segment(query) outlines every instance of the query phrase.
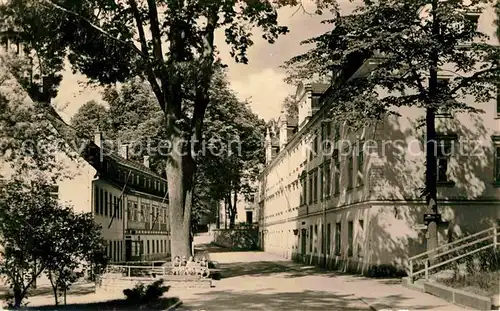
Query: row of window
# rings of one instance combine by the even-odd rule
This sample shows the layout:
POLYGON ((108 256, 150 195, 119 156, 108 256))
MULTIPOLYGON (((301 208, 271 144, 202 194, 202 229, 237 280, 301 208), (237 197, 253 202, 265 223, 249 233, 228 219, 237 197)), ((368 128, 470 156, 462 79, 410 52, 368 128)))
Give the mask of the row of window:
POLYGON ((167 240, 147 240, 146 243, 146 250, 145 255, 155 254, 160 253, 167 253, 167 240))
MULTIPOLYGON (((300 200, 300 205, 317 203, 318 199, 318 194, 320 200, 328 198, 332 195, 336 195, 340 194, 341 160, 334 153, 333 162, 333 173, 332 171, 331 162, 327 162, 317 168, 310 171, 307 176, 303 176, 300 181, 302 189, 300 200), (319 181, 319 188, 318 185, 318 179, 319 181)), ((353 188, 354 184, 354 176, 357 175, 356 183, 358 187, 363 185, 364 167, 364 154, 361 147, 359 148, 356 157, 352 154, 346 158, 347 170, 347 178, 346 187, 348 190, 353 188), (357 160, 357 172, 354 171, 354 161, 357 160)))
POLYGON ((159 207, 160 206, 154 205, 150 206, 150 204, 144 203, 139 204, 136 202, 128 200, 127 204, 127 208, 130 214, 129 220, 137 222, 160 223, 167 223, 167 209, 159 207))
MULTIPOLYGON (((334 223, 335 227, 333 229, 331 223, 326 223, 326 235, 325 232, 325 227, 321 225, 310 225, 308 229, 302 229, 302 233, 297 236, 299 245, 302 242, 300 250, 301 254, 311 253, 333 255, 339 256, 346 252, 347 256, 352 257, 354 254, 355 221, 347 221, 347 247, 344 248, 342 236, 344 234, 341 222, 334 223), (318 227, 320 228, 321 232, 318 232, 318 227), (332 246, 332 240, 334 243, 332 246)), ((266 238, 270 246, 276 246, 285 247, 284 242, 286 238, 283 231, 276 231, 274 232, 269 232, 266 238)), ((364 227, 364 220, 357 220, 358 225, 356 229, 358 237, 363 237, 364 227)), ((358 240, 356 254, 361 257, 363 253, 363 239, 359 238, 358 240)))
MULTIPOLYGON (((326 235, 325 237, 324 227, 321 225, 321 238, 318 234, 318 225, 314 225, 314 233, 313 228, 311 224, 309 231, 309 252, 318 253, 318 245, 320 240, 321 253, 331 255, 333 254, 338 256, 342 254, 343 247, 342 242, 342 226, 340 222, 336 222, 335 225, 335 233, 332 232, 331 223, 328 223, 326 227, 326 235), (333 250, 331 247, 332 236, 335 242, 333 250)), ((347 221, 347 256, 353 256, 354 252, 354 221, 347 221)), ((364 229, 364 220, 358 220, 358 236, 362 236, 364 229)), ((362 257, 362 240, 358 244, 357 255, 362 257)))
POLYGON ((137 186, 137 187, 157 192, 166 193, 167 191, 167 187, 166 182, 156 178, 148 177, 144 174, 139 173, 132 170, 128 170, 118 169, 118 180, 121 182, 126 183, 131 186, 137 186))
MULTIPOLYGON (((340 178, 341 174, 341 162, 336 149, 332 157, 333 164, 328 160, 317 168, 310 170, 307 175, 300 178, 301 190, 300 205, 317 203, 318 199, 322 200, 331 196, 340 194, 341 186, 340 178)), ((364 165, 365 159, 363 149, 363 142, 360 142, 357 148, 352 151, 354 152, 345 158, 346 180, 345 185, 347 190, 352 189, 355 185, 359 187, 364 185, 364 165), (357 172, 354 171, 354 162, 356 161, 357 172)), ((449 158, 452 153, 452 143, 453 139, 449 137, 438 139, 437 156, 437 182, 442 183, 449 182, 448 169, 449 158)), ((495 176, 500 176, 500 162, 495 172, 495 176)), ((274 197, 274 195, 270 195, 268 198, 274 197)))
POLYGON ((168 240, 164 239, 159 240, 150 240, 132 241, 132 250, 131 255, 134 257, 168 253, 168 240))
POLYGON ((108 241, 107 246, 107 255, 110 260, 110 261, 114 262, 123 261, 123 254, 122 256, 123 250, 123 241, 121 240, 114 240, 112 241, 108 241))
POLYGON ((99 187, 94 187, 94 211, 96 215, 111 217, 115 216, 118 220, 123 218, 123 209, 120 198, 114 195, 99 187))

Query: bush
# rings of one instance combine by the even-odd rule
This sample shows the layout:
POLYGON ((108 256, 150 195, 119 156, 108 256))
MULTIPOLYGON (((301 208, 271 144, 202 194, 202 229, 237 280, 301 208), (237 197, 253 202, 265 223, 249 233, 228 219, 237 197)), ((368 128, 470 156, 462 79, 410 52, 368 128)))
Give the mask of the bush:
POLYGON ((406 273, 400 269, 399 269, 393 265, 386 264, 382 264, 382 265, 371 266, 367 273, 367 277, 377 278, 398 277, 402 277, 406 276, 406 273))
POLYGON ((126 297, 126 300, 130 302, 135 304, 148 303, 153 302, 160 299, 163 295, 165 293, 170 289, 170 286, 163 285, 164 280, 158 280, 146 286, 142 283, 137 284, 133 289, 125 289, 123 292, 126 297))

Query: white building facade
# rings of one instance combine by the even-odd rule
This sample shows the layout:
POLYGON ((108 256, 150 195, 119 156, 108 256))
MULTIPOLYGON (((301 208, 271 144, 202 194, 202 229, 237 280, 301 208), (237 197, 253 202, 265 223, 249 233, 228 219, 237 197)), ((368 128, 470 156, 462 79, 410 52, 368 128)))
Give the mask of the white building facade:
MULTIPOLYGON (((420 195, 425 179, 425 131, 418 126, 419 117, 425 116, 425 110, 416 108, 400 108, 401 117, 387 117, 358 132, 350 132, 341 124, 336 124, 326 116, 334 103, 326 100, 333 88, 325 84, 299 85, 296 96, 299 109, 298 116, 288 116, 284 111, 278 123, 280 130, 268 132, 266 139, 267 166, 260 176, 258 198, 260 212, 259 225, 261 246, 264 250, 291 259, 348 271, 366 273, 378 266, 389 265, 403 271, 408 257, 426 250, 427 237, 423 217, 427 207, 420 195), (322 148, 323 141, 333 141, 333 148, 322 148), (288 130, 289 124, 295 117, 298 121, 288 130), (279 140, 269 132, 279 132, 279 140)), ((438 155, 438 207, 443 220, 438 229, 440 243, 444 243, 459 235, 478 231, 491 225, 500 219, 500 103, 496 100, 479 106, 485 113, 475 114, 455 114, 438 116, 436 123, 440 146, 449 151, 438 155)), ((479 26, 483 32, 493 33, 492 17, 489 11, 479 17, 479 26)), ((366 63, 354 75, 367 71, 366 63)))

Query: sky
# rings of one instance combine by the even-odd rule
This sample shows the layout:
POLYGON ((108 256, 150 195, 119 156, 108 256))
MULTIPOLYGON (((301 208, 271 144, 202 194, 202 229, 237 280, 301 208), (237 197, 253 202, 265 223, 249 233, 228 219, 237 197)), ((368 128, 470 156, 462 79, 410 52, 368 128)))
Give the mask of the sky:
MULTIPOLYGON (((285 76, 284 71, 280 66, 287 60, 294 56, 304 52, 311 47, 300 45, 301 41, 328 31, 332 27, 321 23, 327 16, 312 16, 295 8, 284 8, 279 11, 279 23, 288 26, 290 30, 288 34, 280 37, 273 45, 260 38, 262 37, 256 30, 253 37, 254 44, 248 52, 249 64, 236 64, 230 57, 228 48, 224 42, 224 36, 222 32, 215 33, 215 42, 223 62, 228 65, 228 78, 232 88, 241 100, 249 100, 252 111, 264 119, 268 120, 279 116, 282 102, 286 96, 295 92, 295 86, 286 84, 284 80, 285 76)), ((90 100, 101 101, 101 89, 94 87, 87 87, 85 77, 80 74, 73 74, 68 66, 61 84, 59 94, 54 101, 62 117, 67 121, 76 113, 81 105, 90 100)), ((339 0, 341 13, 346 14, 353 10, 355 4, 348 0, 339 0)), ((314 2, 309 0, 304 0, 304 7, 309 12, 313 12, 314 2)))

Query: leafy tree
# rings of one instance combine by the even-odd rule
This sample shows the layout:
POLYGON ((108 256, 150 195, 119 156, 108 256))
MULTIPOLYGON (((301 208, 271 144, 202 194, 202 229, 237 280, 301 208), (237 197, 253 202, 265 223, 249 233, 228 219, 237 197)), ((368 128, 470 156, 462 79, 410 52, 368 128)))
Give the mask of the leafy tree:
MULTIPOLYGON (((177 0, 109 2, 105 1, 76 2, 67 0, 52 1, 10 0, 2 7, 2 15, 14 17, 7 21, 20 31, 20 38, 30 49, 35 51, 41 64, 44 88, 41 93, 33 92, 32 97, 38 100, 48 102, 58 84, 59 76, 66 54, 74 70, 80 71, 92 80, 105 85, 125 81, 131 77, 140 76, 147 80, 165 117, 165 133, 173 146, 195 147, 195 151, 199 150, 205 113, 210 100, 209 88, 214 68, 217 64, 214 36, 217 29, 223 29, 233 57, 237 62, 248 63, 247 50, 253 43, 251 36, 252 28, 259 27, 263 32, 263 38, 272 44, 279 35, 287 32, 288 28, 277 24, 277 8, 284 6, 296 6, 301 3, 296 0, 256 1, 219 0, 215 1, 181 1, 177 0), (193 103, 193 112, 186 114, 185 101, 188 97, 193 103), (188 137, 188 144, 181 144, 188 137)), ((197 157, 197 152, 171 152, 166 165, 170 206, 169 210, 172 230, 172 255, 188 256, 191 251, 189 245, 190 223, 197 157)), ((319 11, 335 7, 331 0, 317 1, 319 11)))
POLYGON ((52 222, 50 225, 54 228, 49 230, 53 231, 52 241, 53 245, 46 259, 47 261, 45 272, 52 285, 55 301, 55 305, 59 304, 59 295, 62 294, 64 298, 64 304, 66 304, 66 292, 74 282, 84 275, 86 269, 94 262, 96 257, 104 257, 106 247, 106 243, 101 234, 101 229, 100 225, 96 224, 91 213, 77 214, 70 208, 61 208, 57 211, 57 215, 53 215, 52 222))
MULTIPOLYGON (((378 65, 365 77, 345 81, 340 75, 335 83, 342 83, 342 90, 334 95, 336 105, 332 109, 332 117, 339 121, 345 121, 357 128, 366 125, 369 120, 378 119, 387 114, 397 115, 397 107, 410 106, 426 108, 426 177, 424 194, 430 210, 437 214, 436 195, 437 191, 436 180, 437 163, 434 145, 436 141, 435 115, 439 112, 474 112, 479 111, 462 100, 467 96, 475 102, 485 102, 494 98, 499 77, 500 47, 485 43, 487 36, 477 30, 477 25, 469 16, 469 12, 477 12, 483 7, 490 9, 491 1, 485 0, 464 1, 408 0, 366 1, 353 15, 340 17, 334 21, 325 21, 334 24, 333 30, 322 35, 305 41, 316 46, 304 54, 295 57, 286 63, 290 71, 289 81, 311 77, 313 73, 346 72, 352 70, 353 65, 369 58, 378 60, 378 65), (440 71, 445 69, 454 76, 446 83, 441 83, 439 77, 440 71)), ((433 248, 438 241, 434 239, 429 242, 429 248, 433 248)), ((433 232, 429 231, 431 236, 437 237, 434 226, 433 232)))
POLYGON ((264 162, 264 151, 262 147, 265 123, 256 116, 250 109, 247 103, 240 102, 235 95, 228 87, 226 80, 219 79, 214 81, 215 89, 220 91, 211 98, 215 99, 209 107, 205 123, 208 148, 201 157, 200 169, 205 179, 210 185, 210 197, 225 203, 229 213, 230 227, 234 226, 237 208, 238 195, 244 195, 248 200, 255 191, 253 185, 261 167, 264 162))
POLYGON ((62 289, 64 294, 75 279, 75 269, 80 266, 85 267, 89 261, 103 252, 105 245, 100 232, 100 227, 95 224, 91 214, 75 214, 70 206, 61 206, 52 194, 52 182, 40 175, 28 180, 15 177, 7 181, 1 188, 0 205, 0 240, 3 246, 0 262, 0 274, 5 276, 14 293, 14 306, 19 307, 38 276, 45 272, 48 276, 53 287, 56 306, 58 302, 58 289, 62 289))
POLYGON ((102 105, 93 100, 87 102, 81 106, 76 114, 72 117, 70 122, 73 127, 77 130, 78 135, 90 139, 92 138, 98 127, 105 132, 109 128, 109 124, 107 122, 108 116, 108 112, 105 106, 102 105))
POLYGON ((283 105, 284 103, 284 108, 286 109, 286 113, 291 116, 297 116, 299 112, 298 102, 295 97, 295 95, 288 95, 284 100, 283 105))

